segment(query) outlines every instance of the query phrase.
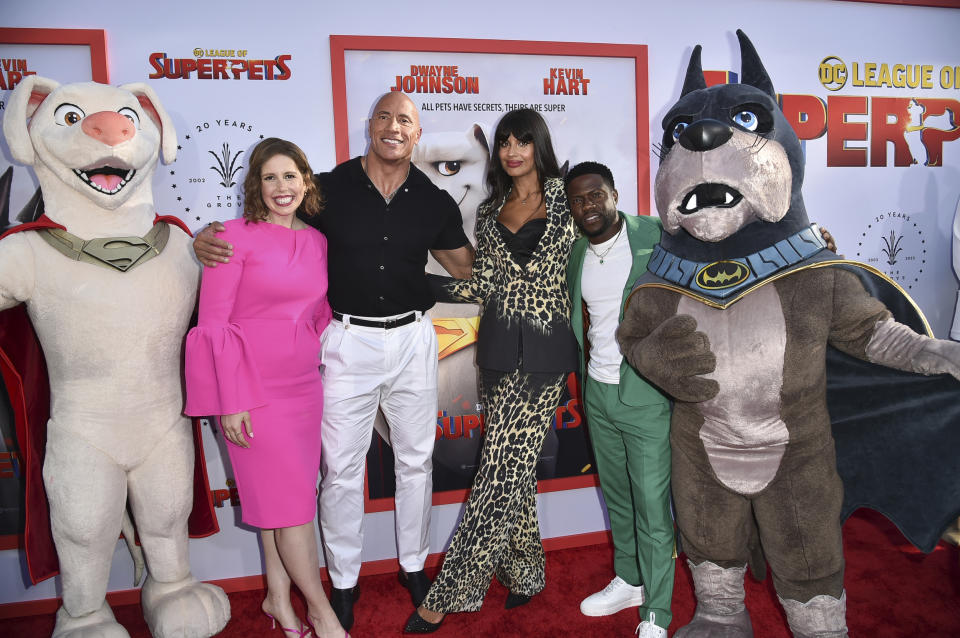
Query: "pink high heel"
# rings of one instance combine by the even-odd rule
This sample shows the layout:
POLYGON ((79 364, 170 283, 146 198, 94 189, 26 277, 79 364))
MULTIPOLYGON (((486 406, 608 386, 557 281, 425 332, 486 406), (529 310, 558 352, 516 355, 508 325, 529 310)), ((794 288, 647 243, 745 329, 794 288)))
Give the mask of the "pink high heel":
MULTIPOLYGON (((288 633, 299 638, 307 638, 312 636, 311 631, 309 626, 305 626, 303 622, 298 620, 301 629, 291 629, 280 627, 284 633, 288 633)), ((271 619, 272 623, 272 629, 276 629, 277 625, 276 619, 271 614, 264 612, 267 617, 271 619)))
MULTIPOLYGON (((351 638, 351 636, 347 630, 344 630, 344 638, 351 638)), ((318 637, 319 635, 312 623, 308 626, 315 632, 318 637)), ((308 618, 310 618, 309 616, 308 614, 308 618)))

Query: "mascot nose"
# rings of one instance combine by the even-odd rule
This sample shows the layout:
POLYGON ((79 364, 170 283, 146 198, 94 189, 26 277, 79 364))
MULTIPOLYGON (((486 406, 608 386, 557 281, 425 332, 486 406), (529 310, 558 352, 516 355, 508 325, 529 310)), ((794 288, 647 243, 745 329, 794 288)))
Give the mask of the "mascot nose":
POLYGON ((686 127, 678 139, 682 147, 692 151, 702 152, 714 149, 724 144, 732 136, 733 128, 721 122, 711 119, 703 119, 695 122, 686 127))
POLYGON ((132 138, 136 131, 136 126, 130 119, 116 112, 108 111, 101 111, 84 117, 82 121, 82 129, 88 136, 109 146, 115 146, 132 138))

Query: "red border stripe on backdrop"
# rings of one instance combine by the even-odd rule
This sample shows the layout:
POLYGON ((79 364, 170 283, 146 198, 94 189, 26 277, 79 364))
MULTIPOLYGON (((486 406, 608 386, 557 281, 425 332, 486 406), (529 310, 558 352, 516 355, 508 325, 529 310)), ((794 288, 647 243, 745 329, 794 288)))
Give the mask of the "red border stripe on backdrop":
MULTIPOLYGON (((584 488, 599 487, 599 481, 596 473, 586 475, 542 480, 538 481, 537 492, 542 493, 584 488)), ((461 489, 459 490, 447 490, 433 493, 432 502, 434 506, 441 505, 465 503, 469 495, 470 489, 461 489)), ((383 498, 373 499, 369 498, 365 469, 364 509, 365 513, 391 511, 395 509, 395 498, 383 498)))
MULTIPOLYGON (((61 598, 48 598, 30 601, 0 604, 0 620, 35 615, 55 613, 61 604, 61 598)), ((543 539, 542 543, 545 551, 559 550, 596 545, 608 544, 612 543, 609 530, 592 532, 548 539, 543 539)), ((265 574, 247 576, 208 581, 220 587, 228 593, 266 589, 265 574)), ((396 573, 400 567, 397 558, 363 562, 360 572, 362 576, 396 573)), ((110 592, 106 594, 107 601, 112 607, 140 603, 141 589, 131 589, 110 592)), ((441 564, 444 552, 428 555, 424 567, 433 568, 441 564)), ((329 583, 329 577, 326 567, 321 567, 321 578, 329 583)))
POLYGON ((919 6, 945 8, 960 8, 960 0, 839 0, 842 1, 868 3, 901 5, 912 6, 919 6))
POLYGON ((65 45, 85 45, 90 48, 91 66, 91 78, 96 82, 109 83, 109 75, 107 54, 106 31, 97 29, 65 29, 43 28, 0 28, 0 44, 65 45))

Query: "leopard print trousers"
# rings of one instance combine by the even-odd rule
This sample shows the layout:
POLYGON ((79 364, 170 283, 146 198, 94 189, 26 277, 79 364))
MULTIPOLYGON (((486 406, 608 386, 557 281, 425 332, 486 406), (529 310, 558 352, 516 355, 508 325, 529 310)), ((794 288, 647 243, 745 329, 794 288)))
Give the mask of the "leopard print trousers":
POLYGON ((551 426, 567 374, 504 372, 481 370, 481 400, 486 408, 485 435, 480 464, 463 515, 447 553, 441 570, 435 579, 423 604, 429 610, 441 613, 480 610, 493 575, 514 593, 533 596, 545 586, 545 562, 536 510, 536 467, 546 434, 551 426))

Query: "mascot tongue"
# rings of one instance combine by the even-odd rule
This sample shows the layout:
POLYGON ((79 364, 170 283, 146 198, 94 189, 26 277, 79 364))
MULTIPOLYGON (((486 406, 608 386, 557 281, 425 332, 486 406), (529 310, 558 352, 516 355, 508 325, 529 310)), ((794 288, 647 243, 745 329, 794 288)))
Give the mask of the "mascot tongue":
POLYGON ((104 190, 108 191, 112 191, 118 186, 122 179, 119 175, 104 173, 96 173, 90 175, 90 181, 96 184, 104 190))

